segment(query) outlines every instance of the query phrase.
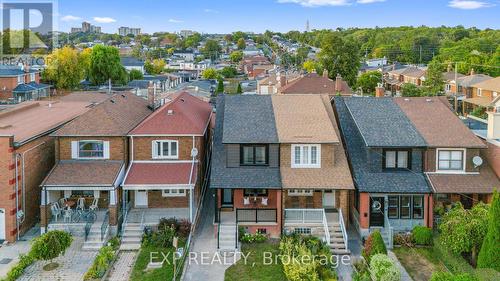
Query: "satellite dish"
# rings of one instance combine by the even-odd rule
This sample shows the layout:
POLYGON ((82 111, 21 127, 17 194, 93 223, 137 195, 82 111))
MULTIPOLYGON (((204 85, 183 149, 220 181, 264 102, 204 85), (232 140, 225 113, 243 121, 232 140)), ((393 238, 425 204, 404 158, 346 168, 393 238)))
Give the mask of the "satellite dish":
POLYGON ((193 148, 191 151, 191 157, 196 157, 198 154, 198 149, 197 148, 193 148))
POLYGON ((473 163, 475 167, 478 167, 482 165, 483 163, 483 159, 479 156, 474 156, 472 160, 473 163))

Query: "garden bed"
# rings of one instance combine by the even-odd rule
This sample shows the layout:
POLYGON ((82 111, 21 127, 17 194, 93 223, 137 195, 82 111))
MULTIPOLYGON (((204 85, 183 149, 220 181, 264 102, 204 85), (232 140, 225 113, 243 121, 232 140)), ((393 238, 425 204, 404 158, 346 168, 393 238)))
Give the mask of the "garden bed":
POLYGON ((401 264, 403 265, 408 273, 414 281, 426 281, 430 279, 433 272, 440 271, 446 271, 446 269, 442 262, 437 258, 432 248, 422 247, 409 248, 407 247, 398 247, 393 249, 393 251, 396 255, 401 264))
POLYGON ((150 261, 151 254, 152 252, 159 262, 163 259, 162 253, 171 257, 176 249, 173 248, 160 248, 156 246, 152 245, 142 246, 132 271, 130 278, 131 281, 144 281, 167 280, 172 280, 174 267, 171 258, 169 259, 170 263, 164 262, 160 268, 152 269, 148 270, 147 267, 150 261))

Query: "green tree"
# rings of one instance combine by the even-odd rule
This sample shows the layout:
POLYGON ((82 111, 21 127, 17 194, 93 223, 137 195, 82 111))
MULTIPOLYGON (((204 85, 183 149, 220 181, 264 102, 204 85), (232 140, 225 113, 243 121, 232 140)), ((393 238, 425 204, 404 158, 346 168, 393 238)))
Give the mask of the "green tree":
POLYGON ((60 255, 65 253, 66 249, 71 245, 73 238, 68 232, 56 230, 52 230, 34 239, 31 250, 30 254, 36 259, 50 261, 50 264, 46 265, 47 267, 51 264, 54 266, 53 268, 57 267, 57 264, 52 263, 52 260, 56 258, 60 255))
POLYGON ((423 95, 423 93, 421 89, 417 86, 413 84, 409 83, 403 83, 401 86, 400 91, 402 96, 405 97, 418 97, 423 95))
POLYGON ((238 42, 241 38, 245 39, 247 35, 245 35, 247 34, 241 31, 236 31, 235 33, 234 31, 231 37, 233 42, 238 42))
POLYGON ((339 73, 347 83, 352 86, 355 85, 357 75, 360 64, 359 46, 352 39, 345 39, 336 33, 328 33, 323 37, 321 45, 321 50, 318 56, 319 61, 324 68, 328 70, 330 78, 334 79, 339 73))
POLYGON ((373 94, 375 91, 375 89, 380 82, 381 84, 382 74, 382 73, 378 71, 369 71, 360 75, 357 80, 356 87, 362 89, 363 93, 369 94, 373 94))
POLYGON ((207 58, 209 58, 213 61, 217 59, 218 59, 221 49, 221 48, 217 41, 213 40, 214 39, 210 39, 208 40, 207 40, 204 47, 202 51, 203 55, 207 58))
POLYGON ((239 50, 244 50, 246 47, 246 43, 244 38, 239 38, 237 42, 237 46, 239 50))
POLYGON ((77 88, 84 77, 84 67, 81 62, 77 50, 65 45, 62 49, 55 49, 47 58, 47 66, 43 73, 44 79, 53 82, 56 88, 63 89, 73 89, 77 88))
POLYGON ((166 64, 164 60, 162 59, 153 59, 152 61, 148 60, 149 61, 146 61, 144 66, 145 70, 148 74, 156 75, 162 73, 164 70, 166 64))
POLYGON ((243 92, 242 88, 241 83, 238 83, 237 89, 237 93, 239 94, 243 93, 243 92))
POLYGON ((315 71, 318 73, 322 73, 322 69, 320 64, 318 62, 311 60, 307 60, 303 63, 302 68, 305 70, 309 73, 311 73, 315 71))
POLYGON ((119 53, 117 48, 111 46, 95 45, 92 50, 89 75, 90 81, 95 85, 103 85, 110 80, 114 83, 119 84, 125 84, 127 77, 126 71, 122 65, 120 61, 119 53))
POLYGON ((141 71, 136 69, 132 69, 131 71, 130 69, 129 75, 129 79, 130 81, 135 80, 141 80, 143 79, 143 75, 141 71))
POLYGON ((438 95, 438 94, 443 92, 444 88, 443 67, 443 65, 436 60, 432 60, 428 65, 428 67, 425 81, 423 83, 428 93, 432 95, 438 95))
POLYGON ((377 254, 387 254, 387 250, 385 244, 381 235, 380 231, 377 230, 370 234, 367 239, 365 243, 365 245, 362 251, 362 255, 366 260, 369 264, 370 263, 371 257, 377 254))
POLYGON ((224 93, 224 86, 223 81, 224 80, 220 79, 218 81, 217 90, 216 88, 216 93, 224 93))
POLYGON ((229 56, 229 57, 231 61, 231 62, 236 63, 240 62, 243 58, 243 52, 241 51, 233 51, 229 56))
POLYGON ((488 230, 479 253, 477 266, 480 268, 492 268, 500 272, 500 194, 495 190, 493 197, 491 205, 489 209, 488 230))
POLYGON ((206 68, 202 73, 202 77, 205 79, 217 79, 219 75, 217 71, 213 68, 206 68))
POLYGON ((488 228, 488 205, 481 203, 476 204, 472 209, 468 210, 463 208, 462 204, 459 203, 442 217, 442 221, 439 225, 439 227, 441 234, 440 238, 444 246, 448 247, 454 254, 470 253, 472 265, 476 265, 476 261, 477 253, 482 244, 488 228))
POLYGON ((227 66, 220 70, 220 74, 225 78, 234 78, 238 73, 236 68, 229 66, 227 66))
POLYGON ((84 80, 85 79, 89 79, 90 71, 91 59, 92 49, 90 48, 84 48, 79 54, 79 62, 83 69, 84 80))

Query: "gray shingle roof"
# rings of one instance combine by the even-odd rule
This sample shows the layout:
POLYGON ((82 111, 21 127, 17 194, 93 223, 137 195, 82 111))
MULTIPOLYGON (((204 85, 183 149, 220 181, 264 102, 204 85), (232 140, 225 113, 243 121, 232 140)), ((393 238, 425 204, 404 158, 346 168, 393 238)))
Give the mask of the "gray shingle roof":
POLYGON ((224 95, 220 95, 217 99, 217 112, 214 136, 214 143, 212 155, 212 163, 210 184, 210 188, 256 188, 277 189, 281 188, 281 180, 279 167, 243 167, 227 168, 226 163, 226 153, 223 142, 222 144, 223 133, 227 128, 225 122, 225 101, 228 97, 224 95))
MULTIPOLYGON (((365 144, 356 124, 345 103, 351 98, 335 97, 335 105, 338 115, 339 122, 351 165, 354 181, 357 188, 360 192, 383 193, 429 193, 431 190, 422 172, 409 171, 385 172, 377 172, 372 169, 368 156, 368 148, 365 144)), ((396 137, 400 133, 396 130, 392 137, 396 137)))
POLYGON ((225 96, 224 127, 222 141, 224 143, 278 143, 278 138, 272 103, 271 96, 267 95, 238 95, 234 96, 225 96))
POLYGON ((425 141, 420 135, 417 130, 400 108, 391 98, 359 97, 351 97, 345 99, 345 104, 365 142, 366 146, 371 147, 422 147, 426 145, 425 141))

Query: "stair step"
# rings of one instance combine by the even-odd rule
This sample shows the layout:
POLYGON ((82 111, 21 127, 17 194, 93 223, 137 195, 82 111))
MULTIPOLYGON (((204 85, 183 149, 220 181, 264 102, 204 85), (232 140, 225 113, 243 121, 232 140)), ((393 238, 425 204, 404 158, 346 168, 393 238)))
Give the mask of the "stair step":
POLYGON ((342 250, 332 249, 332 254, 337 255, 349 255, 351 254, 350 250, 346 249, 342 250))
POLYGON ((139 250, 141 246, 140 244, 124 244, 122 243, 120 247, 120 250, 139 250))

